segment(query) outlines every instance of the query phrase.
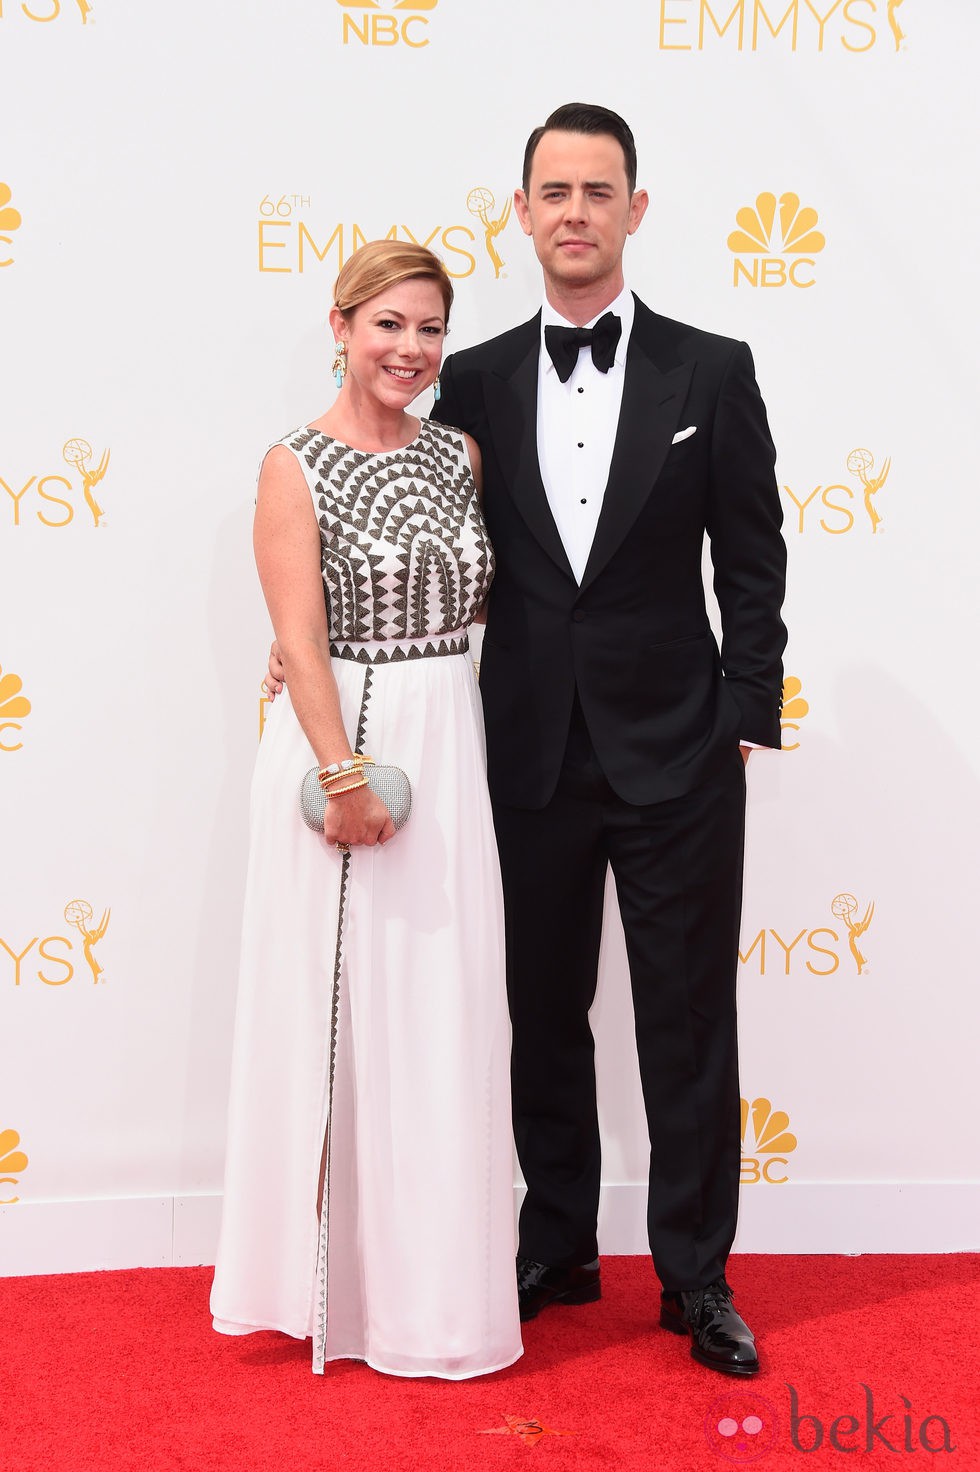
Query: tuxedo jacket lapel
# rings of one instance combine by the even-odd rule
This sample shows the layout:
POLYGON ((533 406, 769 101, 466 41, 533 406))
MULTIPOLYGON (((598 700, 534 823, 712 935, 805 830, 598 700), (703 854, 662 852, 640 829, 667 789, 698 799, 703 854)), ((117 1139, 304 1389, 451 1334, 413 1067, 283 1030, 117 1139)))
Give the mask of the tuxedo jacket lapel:
POLYGON ((582 581, 583 589, 596 577, 621 544, 649 496, 655 493, 655 483, 666 460, 685 400, 695 364, 683 362, 664 373, 654 361, 637 302, 637 314, 628 349, 622 403, 609 476, 595 535, 582 581))
POLYGON ((548 502, 540 471, 537 444, 537 401, 540 318, 539 314, 525 326, 521 345, 523 349, 513 364, 497 370, 487 380, 487 406, 496 453, 501 465, 505 484, 528 528, 558 567, 571 578, 573 574, 548 502))

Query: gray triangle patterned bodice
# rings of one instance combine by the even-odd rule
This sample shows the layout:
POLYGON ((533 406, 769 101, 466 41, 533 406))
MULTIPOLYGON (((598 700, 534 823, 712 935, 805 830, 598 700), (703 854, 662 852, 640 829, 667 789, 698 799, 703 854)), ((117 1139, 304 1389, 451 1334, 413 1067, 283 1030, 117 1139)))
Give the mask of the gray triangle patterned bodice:
POLYGON ((310 489, 320 529, 322 572, 330 638, 347 641, 413 639, 435 636, 468 625, 487 594, 493 575, 493 556, 461 432, 423 419, 418 437, 407 447, 389 452, 365 452, 350 447, 306 426, 280 441, 295 453, 310 489))

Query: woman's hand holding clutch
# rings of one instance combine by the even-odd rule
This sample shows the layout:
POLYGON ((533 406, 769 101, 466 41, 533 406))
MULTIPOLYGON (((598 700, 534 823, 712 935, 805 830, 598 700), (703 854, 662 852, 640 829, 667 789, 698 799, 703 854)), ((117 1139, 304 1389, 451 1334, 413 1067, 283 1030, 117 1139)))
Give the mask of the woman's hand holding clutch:
POLYGON ((324 815, 324 836, 328 843, 338 846, 372 846, 386 843, 396 832, 386 804, 366 785, 353 790, 331 798, 326 804, 324 815))

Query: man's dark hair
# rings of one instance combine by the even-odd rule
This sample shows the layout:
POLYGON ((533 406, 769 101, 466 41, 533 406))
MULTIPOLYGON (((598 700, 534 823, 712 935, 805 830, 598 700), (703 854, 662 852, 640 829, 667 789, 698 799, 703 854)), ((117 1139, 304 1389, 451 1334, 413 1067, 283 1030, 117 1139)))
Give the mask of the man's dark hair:
POLYGON ((584 134, 604 134, 612 137, 622 146, 629 194, 635 191, 637 172, 636 146, 632 132, 625 120, 613 111, 598 105, 579 103, 569 103, 561 106, 552 113, 544 124, 533 131, 527 142, 524 159, 522 182, 525 195, 528 191, 534 153, 543 135, 550 130, 584 134))

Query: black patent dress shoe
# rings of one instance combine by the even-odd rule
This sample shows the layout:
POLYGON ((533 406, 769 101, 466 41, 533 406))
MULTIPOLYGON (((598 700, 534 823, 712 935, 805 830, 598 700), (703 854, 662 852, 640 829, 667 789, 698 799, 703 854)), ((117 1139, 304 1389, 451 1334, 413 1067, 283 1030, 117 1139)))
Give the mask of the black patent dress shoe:
POLYGON ((691 1335, 691 1356, 705 1366, 733 1375, 750 1376, 758 1372, 759 1363, 753 1334, 732 1305, 732 1291, 723 1277, 698 1290, 675 1292, 662 1291, 660 1325, 671 1332, 691 1335))
POLYGON ((582 1266, 564 1267, 551 1267, 523 1257, 517 1257, 517 1275, 520 1321, 525 1322, 535 1318, 542 1309, 553 1304, 579 1305, 598 1301, 601 1296, 599 1259, 582 1266))

